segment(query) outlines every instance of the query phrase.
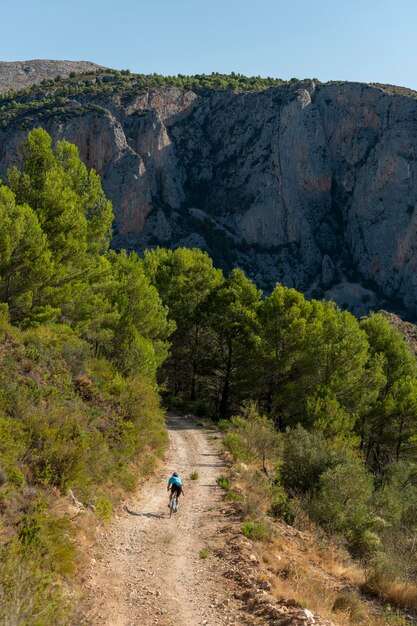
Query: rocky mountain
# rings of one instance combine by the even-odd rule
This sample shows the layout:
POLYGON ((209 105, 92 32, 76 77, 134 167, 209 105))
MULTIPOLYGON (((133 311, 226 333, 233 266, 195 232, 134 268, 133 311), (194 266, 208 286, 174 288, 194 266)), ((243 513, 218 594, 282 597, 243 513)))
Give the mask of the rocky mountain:
POLYGON ((0 62, 0 93, 12 90, 19 90, 40 83, 44 80, 53 79, 59 76, 63 78, 69 77, 70 74, 87 72, 92 71, 97 71, 101 66, 90 62, 64 61, 42 60, 29 60, 31 61, 13 62, 0 62))
POLYGON ((105 190, 113 202, 116 215, 114 245, 140 251, 150 245, 201 247, 207 249, 221 267, 241 266, 263 289, 270 289, 277 279, 312 296, 332 298, 359 314, 382 305, 417 318, 417 100, 414 92, 398 88, 343 82, 293 81, 264 89, 226 89, 219 77, 206 84, 200 76, 189 79, 135 76, 125 72, 99 70, 55 82, 51 80, 19 94, 0 96, 0 175, 5 177, 8 168, 19 161, 19 150, 29 129, 41 125, 56 138, 65 138, 79 146, 82 159, 101 174, 105 190))

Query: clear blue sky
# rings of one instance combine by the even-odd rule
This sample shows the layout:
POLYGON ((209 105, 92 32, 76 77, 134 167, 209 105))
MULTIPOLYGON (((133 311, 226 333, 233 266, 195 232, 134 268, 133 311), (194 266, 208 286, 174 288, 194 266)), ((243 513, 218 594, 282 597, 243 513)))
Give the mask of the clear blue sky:
POLYGON ((417 0, 120 0, 4 0, 1 7, 0 60, 56 59, 89 60, 111 67, 145 73, 184 74, 236 71, 246 74, 290 78, 317 77, 322 80, 339 79, 393 83, 417 89, 417 0))

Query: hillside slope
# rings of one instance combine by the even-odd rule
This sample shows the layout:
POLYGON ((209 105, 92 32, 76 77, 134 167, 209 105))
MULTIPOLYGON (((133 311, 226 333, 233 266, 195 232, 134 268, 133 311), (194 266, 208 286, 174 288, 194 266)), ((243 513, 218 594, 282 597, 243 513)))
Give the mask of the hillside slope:
POLYGON ((73 73, 79 73, 98 70, 100 66, 90 62, 74 61, 34 60, 24 61, 8 62, 0 61, 0 93, 12 90, 19 90, 42 82, 43 80, 54 79, 58 76, 65 78, 69 77, 73 73))
POLYGON ((226 269, 239 264, 263 288, 270 289, 277 279, 317 297, 331 298, 359 314, 382 305, 417 316, 416 252, 417 102, 412 92, 395 93, 394 87, 341 82, 324 84, 314 81, 292 82, 261 90, 244 91, 249 84, 233 79, 233 90, 225 88, 221 78, 167 79, 158 76, 142 77, 105 70, 46 84, 0 101, 0 175, 18 160, 18 150, 29 128, 41 124, 56 138, 65 138, 78 145, 83 160, 101 174, 107 195, 112 199, 116 214, 115 246, 141 250, 150 245, 202 247, 209 251, 217 263, 226 269))

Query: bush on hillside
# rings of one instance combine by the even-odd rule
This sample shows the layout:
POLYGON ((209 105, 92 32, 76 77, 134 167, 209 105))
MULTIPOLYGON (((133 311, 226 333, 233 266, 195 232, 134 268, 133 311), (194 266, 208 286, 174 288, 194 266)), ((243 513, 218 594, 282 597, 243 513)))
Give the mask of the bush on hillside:
POLYGON ((320 476, 330 467, 334 464, 334 459, 332 454, 328 449, 322 439, 317 435, 306 430, 299 424, 295 429, 287 429, 284 435, 284 443, 283 460, 281 468, 281 479, 284 486, 291 491, 301 493, 305 493, 318 487, 320 476))
POLYGON ((373 531, 376 521, 369 508, 373 487, 372 479, 360 461, 352 459, 326 470, 320 477, 318 488, 312 496, 309 507, 311 517, 330 532, 342 534, 346 539, 349 548, 352 553, 362 556, 372 553, 379 547, 380 543, 379 537, 373 531))
POLYGON ((70 600, 64 593, 57 577, 48 572, 42 565, 42 554, 32 549, 24 549, 18 540, 14 540, 0 547, 0 623, 9 625, 12 616, 14 620, 13 624, 44 626, 69 626, 74 623, 74 612, 70 600))
POLYGON ((246 538, 257 541, 265 541, 271 538, 271 531, 269 527, 263 522, 255 521, 245 521, 241 526, 241 532, 246 538))
POLYGON ((271 500, 269 508, 267 512, 271 516, 276 519, 283 519, 286 523, 290 525, 294 524, 296 517, 296 509, 294 505, 294 501, 290 499, 283 486, 278 483, 273 485, 271 496, 271 500))
POLYGON ((227 434, 223 437, 223 443, 229 450, 235 459, 256 464, 267 474, 270 466, 277 462, 281 451, 281 438, 279 434, 276 430, 272 421, 265 416, 260 415, 256 403, 248 401, 243 406, 239 415, 232 418, 230 424, 227 434))

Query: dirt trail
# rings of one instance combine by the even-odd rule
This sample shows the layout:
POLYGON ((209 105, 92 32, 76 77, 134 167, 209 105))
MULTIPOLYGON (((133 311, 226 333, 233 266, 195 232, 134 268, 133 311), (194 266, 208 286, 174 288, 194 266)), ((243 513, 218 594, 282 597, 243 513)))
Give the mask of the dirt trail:
POLYGON ((168 421, 170 448, 165 465, 158 476, 145 484, 139 495, 127 502, 124 510, 103 533, 95 552, 91 568, 86 577, 87 596, 90 606, 87 617, 91 626, 145 626, 156 624, 163 626, 214 626, 253 623, 242 614, 223 576, 223 563, 214 555, 227 539, 223 534, 226 522, 221 512, 221 490, 215 482, 224 469, 222 460, 210 443, 205 432, 189 419, 170 415, 168 421), (170 519, 168 514, 166 484, 168 475, 176 469, 185 480, 186 497, 182 499, 180 511, 170 519), (203 560, 198 553, 207 547, 211 555, 203 560), (192 471, 198 471, 199 479, 195 481, 188 480, 192 471))

